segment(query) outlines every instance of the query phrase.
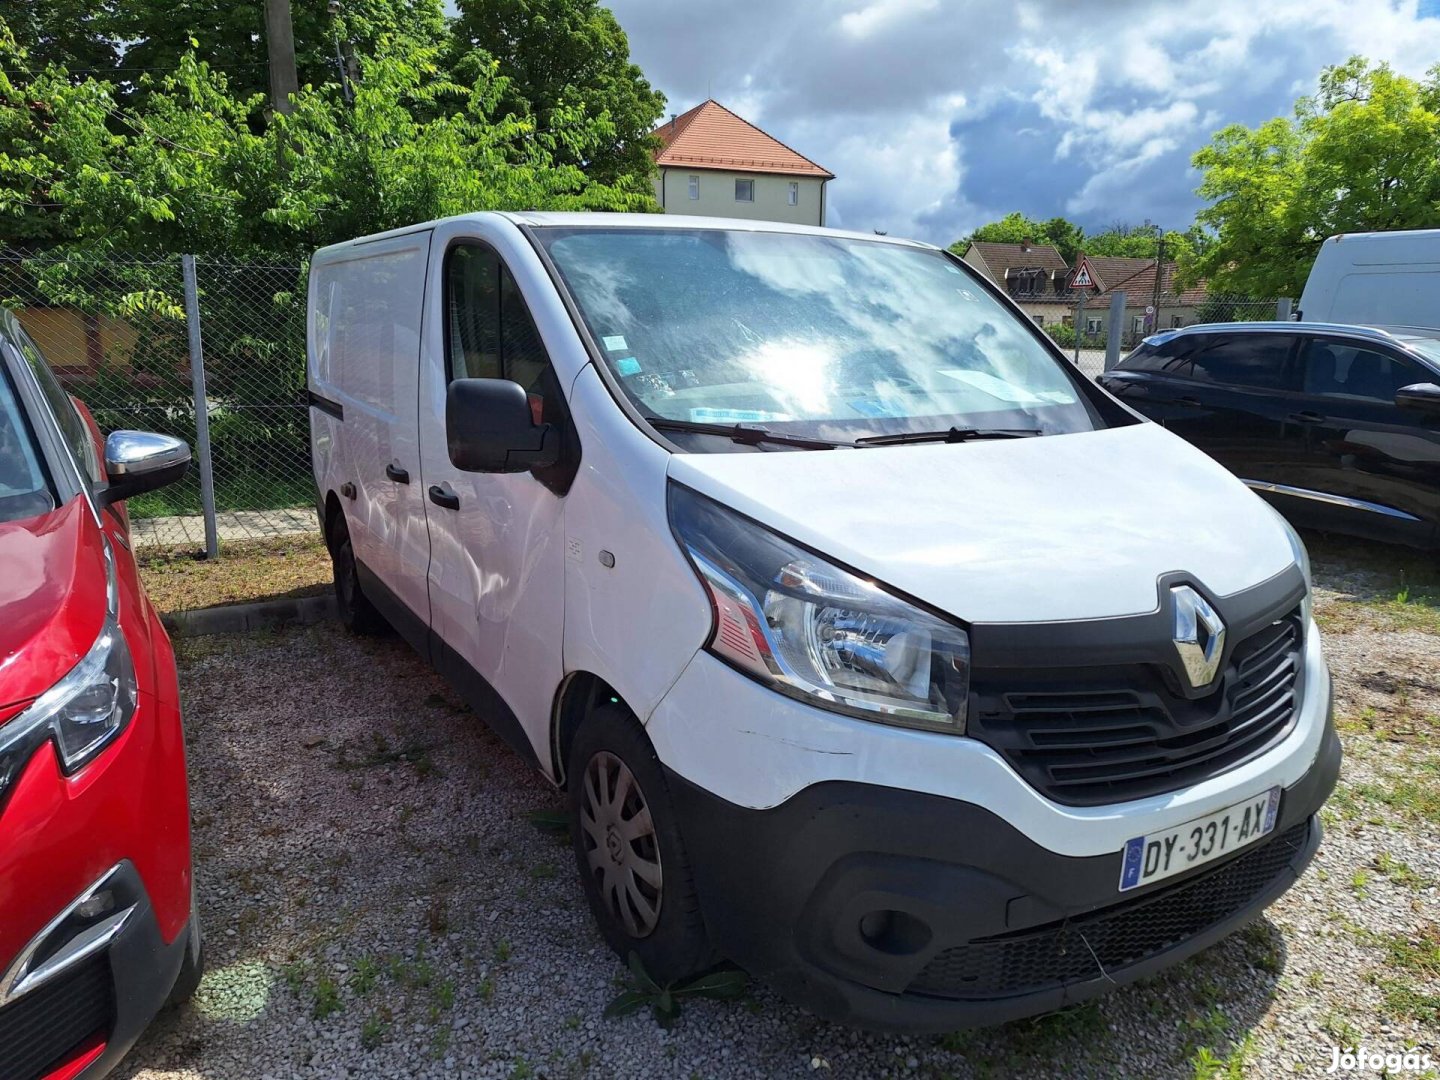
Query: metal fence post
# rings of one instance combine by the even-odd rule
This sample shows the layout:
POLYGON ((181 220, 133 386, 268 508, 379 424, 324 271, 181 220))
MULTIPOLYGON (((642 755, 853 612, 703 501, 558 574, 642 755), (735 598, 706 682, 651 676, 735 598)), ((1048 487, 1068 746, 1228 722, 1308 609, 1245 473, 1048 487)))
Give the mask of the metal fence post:
POLYGON ((190 363, 195 407, 197 451, 207 558, 215 558, 218 554, 218 537, 213 482, 213 478, 199 306, 194 255, 184 254, 182 260, 190 363))
POLYGON ((1292 310, 1293 300, 1288 297, 1284 297, 1277 300, 1276 309, 1276 319, 1279 321, 1291 321, 1292 317, 1292 310))
POLYGON ((1126 294, 1122 289, 1111 293, 1104 370, 1111 371, 1118 365, 1124 328, 1126 294))

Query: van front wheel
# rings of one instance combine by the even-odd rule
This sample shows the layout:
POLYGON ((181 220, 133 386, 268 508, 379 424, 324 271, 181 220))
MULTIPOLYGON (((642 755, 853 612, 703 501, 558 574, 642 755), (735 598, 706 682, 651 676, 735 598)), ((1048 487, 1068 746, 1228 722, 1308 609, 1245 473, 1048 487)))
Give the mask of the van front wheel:
POLYGON ((337 516, 330 539, 330 546, 337 608, 340 620, 348 629, 357 634, 370 635, 381 633, 386 625, 383 617, 374 607, 361 589, 352 545, 344 518, 337 516))
POLYGON ((619 703, 605 703, 589 715, 576 734, 569 756, 567 771, 572 835, 577 863, 589 905, 609 946, 623 959, 636 952, 649 976, 662 986, 684 981, 714 965, 715 957, 706 933, 684 846, 660 765, 638 721, 619 703))

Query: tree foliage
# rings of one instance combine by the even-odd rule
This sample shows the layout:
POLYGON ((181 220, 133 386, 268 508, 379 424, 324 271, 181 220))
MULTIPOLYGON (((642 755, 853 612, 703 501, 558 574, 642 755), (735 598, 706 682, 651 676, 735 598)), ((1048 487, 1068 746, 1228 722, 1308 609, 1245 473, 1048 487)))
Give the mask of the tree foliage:
POLYGON ((1217 242, 1183 266, 1188 279, 1203 277, 1223 289, 1259 295, 1299 295, 1320 244, 1331 234, 1440 226, 1440 66, 1421 82, 1396 73, 1388 66, 1357 57, 1323 72, 1318 93, 1299 99, 1292 116, 1273 119, 1253 129, 1238 124, 1224 128, 1194 156, 1193 164, 1205 174, 1198 193, 1211 204, 1199 213, 1198 222, 1214 230, 1217 242))
MULTIPOLYGON (((985 224, 952 246, 952 250, 961 254, 973 241, 1015 243, 1027 240, 1040 244, 1053 244, 1067 263, 1073 265, 1081 253, 1097 256, 1155 258, 1159 249, 1160 227, 1148 221, 1138 226, 1118 222, 1097 233, 1087 234, 1081 226, 1062 217, 1056 217, 1042 223, 1019 212, 1013 212, 998 221, 985 224)), ((1166 260, 1193 258, 1209 241, 1201 228, 1193 226, 1183 232, 1166 230, 1164 252, 1166 260)))
POLYGON ((1084 229, 1062 217, 1056 217, 1044 222, 1032 219, 1017 210, 999 220, 981 226, 952 245, 951 250, 960 255, 974 242, 1020 243, 1028 240, 1035 243, 1054 245, 1068 264, 1073 262, 1084 241, 1084 229))
POLYGON ((0 0, 0 20, 10 28, 20 46, 26 50, 32 62, 42 67, 52 63, 89 74, 113 73, 119 63, 120 51, 116 33, 116 0, 0 0))
MULTIPOLYGON (((238 3, 233 0, 122 0, 110 24, 117 39, 126 42, 123 66, 130 70, 149 69, 153 75, 178 69, 182 59, 191 53, 225 75, 233 96, 244 100, 268 90, 268 60, 263 1, 238 3)), ((337 50, 363 57, 378 57, 383 43, 403 38, 422 45, 439 46, 446 38, 446 21, 440 0, 343 0, 336 15, 328 13, 328 0, 290 0, 299 85, 316 86, 339 80, 337 50)))
POLYGON ((239 258, 300 260, 317 246, 381 229, 460 212, 505 208, 645 210, 653 200, 633 185, 600 183, 575 164, 565 164, 614 138, 613 126, 605 116, 591 118, 580 105, 552 109, 547 131, 538 131, 533 119, 499 112, 508 84, 493 62, 477 68, 470 83, 446 78, 437 47, 404 39, 385 42, 380 59, 366 59, 352 107, 334 83, 300 90, 292 116, 275 116, 258 131, 252 122, 262 95, 236 96, 225 73, 213 69, 193 51, 182 55, 174 72, 142 79, 143 109, 126 105, 116 84, 97 78, 76 79, 52 65, 19 84, 3 71, 30 70, 27 55, 11 41, 0 40, 0 244, 62 244, 78 255, 140 257, 182 251, 239 258))
POLYGON ((606 125, 612 134, 603 145, 559 149, 557 161, 584 166, 594 177, 608 184, 648 176, 654 144, 651 133, 663 113, 665 99, 629 59, 628 39, 611 12, 594 0, 460 0, 452 47, 452 66, 459 78, 470 79, 477 64, 493 58, 504 81, 498 111, 532 118, 538 131, 550 131, 558 121, 569 122, 577 109, 588 122, 606 125))

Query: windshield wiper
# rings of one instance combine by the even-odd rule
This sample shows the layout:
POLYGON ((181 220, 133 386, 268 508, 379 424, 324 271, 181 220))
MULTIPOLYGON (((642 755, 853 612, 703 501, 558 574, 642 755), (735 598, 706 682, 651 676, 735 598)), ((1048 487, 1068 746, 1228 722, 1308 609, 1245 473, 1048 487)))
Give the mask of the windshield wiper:
POLYGON ((766 429, 739 424, 730 425, 681 420, 662 417, 645 417, 651 426, 659 430, 673 431, 712 435, 729 438, 735 442, 747 445, 770 443, 808 449, 831 449, 848 444, 821 439, 773 432, 766 429))
POLYGON ((1023 438, 1042 435, 1041 429, 958 428, 952 427, 944 430, 909 432, 862 437, 855 440, 855 446, 871 446, 931 442, 957 443, 975 440, 1023 438))

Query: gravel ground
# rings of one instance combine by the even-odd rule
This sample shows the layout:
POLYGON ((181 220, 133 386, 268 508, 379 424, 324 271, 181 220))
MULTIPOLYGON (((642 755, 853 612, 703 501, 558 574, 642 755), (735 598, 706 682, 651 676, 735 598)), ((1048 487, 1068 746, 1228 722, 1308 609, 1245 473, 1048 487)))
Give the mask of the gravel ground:
POLYGON ((398 640, 357 640, 330 626, 182 642, 198 880, 210 951, 209 972, 192 1004, 159 1019, 119 1072, 129 1078, 447 1077, 1101 1076, 1268 1076, 1326 1071, 1336 1043, 1398 1052, 1419 1044, 1440 1063, 1440 769, 1437 611, 1418 595, 1397 600, 1397 570, 1369 549, 1317 553, 1318 615, 1326 629, 1348 757, 1341 795, 1327 812, 1327 838, 1313 869, 1265 918, 1170 973, 1053 1017, 937 1039, 909 1039, 863 1033, 823 1023, 755 985, 741 1001, 694 1000, 668 1032, 644 1012, 613 1021, 601 1016, 625 975, 592 926, 565 842, 539 828, 532 815, 560 809, 560 796, 527 768, 398 640))

